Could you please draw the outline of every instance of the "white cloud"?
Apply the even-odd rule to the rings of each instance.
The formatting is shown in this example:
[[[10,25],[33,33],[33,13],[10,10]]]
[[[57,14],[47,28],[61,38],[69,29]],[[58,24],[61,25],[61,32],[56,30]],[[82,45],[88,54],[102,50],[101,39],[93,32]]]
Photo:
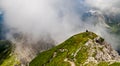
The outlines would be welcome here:
[[[104,11],[104,10],[109,9],[110,9],[111,12],[112,10],[116,12],[116,10],[120,11],[119,10],[118,4],[119,0],[114,0],[116,1],[110,0],[85,0],[85,2],[84,2],[80,0],[45,0],[0,0],[0,8],[3,9],[4,13],[4,19],[6,27],[11,29],[12,30],[13,28],[20,32],[27,34],[37,39],[38,38],[45,33],[49,33],[56,42],[60,42],[67,38],[69,36],[82,31],[88,29],[92,31],[97,32],[95,28],[96,26],[93,25],[90,21],[88,26],[88,22],[82,22],[81,17],[80,19],[81,13],[82,13],[87,9],[82,6],[89,6],[97,8]],[[101,29],[100,25],[99,28]],[[99,31],[102,32],[102,30]],[[99,30],[98,28],[97,30]]]
[[[0,11],[0,16],[2,13],[2,11]]]
[[[86,3],[90,6],[94,8],[100,9],[101,10],[107,12],[120,13],[119,11],[120,9],[120,4],[119,6],[120,0],[85,0]]]
[[[10,0],[12,1],[8,0],[1,0],[0,3],[1,8],[5,11],[4,17],[5,17],[4,19],[6,24],[8,28],[15,28],[19,31],[26,33],[28,33],[32,34],[37,37],[41,34],[43,33],[41,32],[46,32],[50,33],[53,37],[58,36],[54,39],[57,41],[60,40],[58,41],[64,40],[63,37],[70,35],[68,34],[72,34],[75,33],[73,32],[78,30],[74,30],[78,26],[82,25],[81,19],[80,21],[79,17],[80,19],[80,14],[76,13],[76,12],[75,8],[76,9],[79,7],[77,3],[79,1],[75,0],[77,1],[68,0],[64,1],[65,0]],[[81,22],[81,24],[79,23]]]

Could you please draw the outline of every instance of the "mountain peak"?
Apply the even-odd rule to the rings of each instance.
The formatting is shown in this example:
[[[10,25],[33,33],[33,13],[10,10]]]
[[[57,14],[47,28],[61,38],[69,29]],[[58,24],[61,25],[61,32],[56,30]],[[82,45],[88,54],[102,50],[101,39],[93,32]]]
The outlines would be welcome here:
[[[88,66],[90,65],[95,66],[101,64],[102,62],[107,64],[108,65],[112,64],[116,62],[120,62],[120,57],[116,51],[112,49],[112,48],[108,43],[104,41],[104,39],[95,34],[95,33],[87,31],[87,32],[80,33],[75,35],[71,37],[67,40],[59,45],[49,50],[45,51],[41,53],[33,60],[32,61],[30,64],[30,66],[86,66],[84,65]]]

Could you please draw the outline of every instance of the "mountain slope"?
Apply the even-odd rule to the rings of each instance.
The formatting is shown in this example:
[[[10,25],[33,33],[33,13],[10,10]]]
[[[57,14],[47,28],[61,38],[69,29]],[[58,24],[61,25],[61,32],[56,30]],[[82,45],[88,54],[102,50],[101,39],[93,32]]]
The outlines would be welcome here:
[[[10,41],[4,40],[0,40],[0,66],[14,66],[20,64],[16,58],[15,54],[13,54],[13,46]]]
[[[59,45],[49,50],[43,52],[38,55],[35,59],[31,61],[30,66],[100,66],[104,65],[103,66],[113,65],[117,64],[115,65],[120,65],[119,60],[120,62],[120,58],[117,52],[111,48],[111,46],[104,41],[105,40],[95,34],[91,32],[84,32],[79,34],[78,34],[71,37],[67,40]],[[114,62],[119,62],[117,63]]]

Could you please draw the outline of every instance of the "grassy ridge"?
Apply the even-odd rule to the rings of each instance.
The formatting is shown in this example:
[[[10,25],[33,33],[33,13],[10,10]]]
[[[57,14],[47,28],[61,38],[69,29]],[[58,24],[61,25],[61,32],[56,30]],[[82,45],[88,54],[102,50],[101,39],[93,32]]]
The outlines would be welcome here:
[[[75,64],[77,65],[82,64],[86,60],[88,56],[86,55],[88,55],[87,52],[88,54],[87,50],[89,50],[89,47],[85,47],[84,44],[90,39],[95,39],[93,38],[97,37],[97,35],[91,32],[85,32],[83,33],[82,33],[75,35],[71,37],[67,40],[61,44],[47,51],[45,51],[41,53],[33,60],[32,61],[30,64],[30,66],[44,66],[42,65],[51,66],[70,66],[69,63],[64,61],[65,58],[67,58],[72,61],[74,61],[75,58],[76,60]],[[76,50],[80,48],[81,46],[81,49],[76,56],[72,56],[76,53]],[[55,58],[54,56],[53,58],[54,54],[56,54]],[[64,50],[65,51],[60,51],[60,50]]]
[[[85,43],[86,45],[86,41],[87,43],[89,39],[93,40],[94,39],[99,36],[97,36],[97,35],[91,32],[84,32],[79,34],[78,34],[71,37],[67,40],[55,47],[49,50],[43,52],[39,54],[38,55],[37,57],[30,62],[29,66],[71,66],[70,63],[65,61],[65,59],[70,60],[68,61],[75,62],[73,63],[77,66],[120,66],[120,63],[118,62],[113,63],[111,64],[108,62],[102,61],[104,62],[100,62],[97,64],[93,62],[90,62],[84,65],[84,64],[88,58],[89,57],[89,53],[88,55],[90,48],[90,46],[86,46]],[[101,38],[99,40],[102,42],[105,40]],[[94,53],[93,56],[94,58]]]
[[[0,66],[13,66],[21,64],[20,63],[16,58],[16,56],[14,55],[12,55],[10,56],[5,59],[4,60],[2,64]]]

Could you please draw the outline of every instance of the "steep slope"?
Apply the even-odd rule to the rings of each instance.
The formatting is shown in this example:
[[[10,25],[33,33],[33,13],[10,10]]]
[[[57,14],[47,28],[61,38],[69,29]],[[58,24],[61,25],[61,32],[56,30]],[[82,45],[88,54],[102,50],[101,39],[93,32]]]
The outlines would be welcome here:
[[[13,55],[13,46],[10,41],[4,40],[0,40],[0,66],[12,66],[19,65],[19,63],[15,55],[14,53]]]
[[[16,30],[14,34],[12,31],[13,35],[13,38],[15,38],[11,41],[15,44],[15,48],[14,52],[17,56],[18,60],[20,60],[22,66],[24,66],[28,65],[28,64],[32,59],[36,57],[36,55],[42,51],[47,50],[50,48],[52,48],[54,45],[54,41],[51,37],[51,36],[46,34],[46,36],[42,37],[44,36],[40,36],[40,38],[35,39],[31,36],[20,32],[16,33],[17,32]]]
[[[67,40],[59,45],[49,50],[45,51],[41,53],[33,60],[31,62],[29,65],[30,66],[108,66],[108,65],[112,66],[116,65],[120,65],[120,58],[117,52],[111,48],[111,46],[104,41],[105,40],[95,34],[91,32],[84,32],[79,34],[78,34],[71,37]]]

